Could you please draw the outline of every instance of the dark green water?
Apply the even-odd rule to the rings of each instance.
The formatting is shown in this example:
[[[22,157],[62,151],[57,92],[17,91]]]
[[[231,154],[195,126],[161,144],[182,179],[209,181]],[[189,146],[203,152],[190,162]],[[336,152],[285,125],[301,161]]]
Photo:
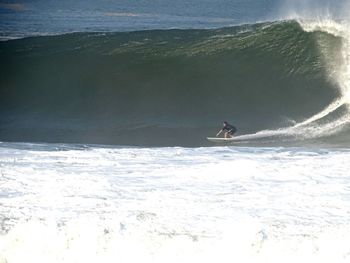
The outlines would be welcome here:
[[[337,85],[328,77],[326,64],[319,50],[318,41],[322,37],[326,53],[336,57],[341,47],[341,39],[322,32],[305,32],[296,21],[285,21],[206,30],[161,30],[115,33],[78,33],[53,36],[45,36],[0,42],[0,140],[23,141],[41,141],[157,145],[205,145],[204,137],[215,134],[224,120],[234,123],[241,134],[252,133],[265,129],[274,129],[290,125],[292,121],[298,122],[317,113],[339,96]]]

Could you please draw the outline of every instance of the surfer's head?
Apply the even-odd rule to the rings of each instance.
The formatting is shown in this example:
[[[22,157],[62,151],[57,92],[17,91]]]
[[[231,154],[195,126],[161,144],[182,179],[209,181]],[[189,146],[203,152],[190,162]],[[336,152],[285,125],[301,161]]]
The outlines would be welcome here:
[[[223,124],[225,126],[229,123],[226,121],[224,121]]]

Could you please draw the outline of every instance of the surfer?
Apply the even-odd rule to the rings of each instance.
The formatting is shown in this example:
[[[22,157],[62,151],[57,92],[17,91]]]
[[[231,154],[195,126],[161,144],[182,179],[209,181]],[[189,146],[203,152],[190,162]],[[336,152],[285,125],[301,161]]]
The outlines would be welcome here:
[[[232,138],[234,134],[235,134],[237,130],[236,127],[235,127],[227,122],[228,121],[224,121],[223,123],[223,127],[218,133],[216,136],[218,136],[223,132],[225,132],[225,138]]]

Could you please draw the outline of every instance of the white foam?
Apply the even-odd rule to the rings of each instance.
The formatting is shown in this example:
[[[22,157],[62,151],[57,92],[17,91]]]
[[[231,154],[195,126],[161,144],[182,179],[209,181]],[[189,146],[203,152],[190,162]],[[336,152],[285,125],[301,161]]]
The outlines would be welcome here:
[[[0,166],[1,174],[0,215],[2,231],[0,238],[0,262],[169,262],[233,262],[345,262],[350,260],[349,245],[350,181],[348,176],[350,151],[313,150],[280,148],[182,148],[105,148],[91,147],[86,149],[53,145],[33,145],[3,143],[0,147]]]

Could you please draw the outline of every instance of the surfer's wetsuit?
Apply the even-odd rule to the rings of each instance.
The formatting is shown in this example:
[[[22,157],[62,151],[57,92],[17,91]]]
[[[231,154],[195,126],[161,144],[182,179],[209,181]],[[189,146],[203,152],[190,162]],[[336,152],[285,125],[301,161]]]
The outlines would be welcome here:
[[[228,132],[228,134],[233,135],[235,133],[236,133],[237,130],[236,127],[232,126],[234,125],[226,124],[222,129],[222,131]]]

